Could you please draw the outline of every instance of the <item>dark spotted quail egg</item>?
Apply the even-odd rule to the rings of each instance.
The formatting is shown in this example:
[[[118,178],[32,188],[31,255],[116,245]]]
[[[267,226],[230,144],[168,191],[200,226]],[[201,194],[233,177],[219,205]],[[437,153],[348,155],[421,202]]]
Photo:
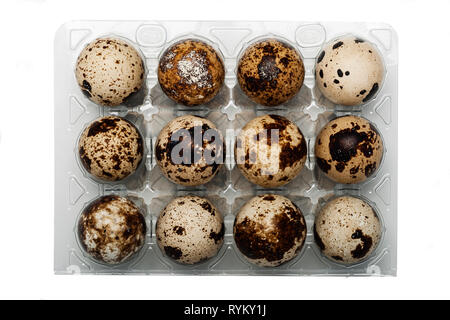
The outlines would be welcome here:
[[[237,72],[237,76],[239,84],[242,90],[250,99],[259,104],[267,106],[276,106],[282,104],[292,98],[300,89],[303,83],[305,73],[302,59],[299,53],[290,45],[286,42],[274,39],[266,39],[253,44],[246,49],[239,61]]]
[[[78,58],[75,72],[77,81],[84,94],[90,98],[95,103],[106,106],[115,106],[121,104],[132,94],[140,89],[143,86],[145,69],[142,59],[138,52],[129,44],[122,40],[113,38],[102,38],[95,40],[86,46],[80,54]]]
[[[158,70],[158,77],[159,83],[164,93],[170,98],[178,103],[189,106],[193,106],[207,103],[216,96],[223,84],[225,75],[224,66],[222,60],[214,48],[208,44],[199,40],[187,39],[176,43],[169,47],[163,54],[160,60]]]
[[[104,196],[91,203],[81,214],[78,224],[78,236],[82,247],[93,258],[101,262],[109,264],[118,264],[130,258],[143,247],[145,240],[146,226],[144,217],[134,203],[126,198],[117,196]]]
[[[336,104],[348,106],[355,106],[366,102],[373,98],[382,85],[384,74],[384,64],[382,58],[374,45],[364,40],[352,36],[349,36],[334,40],[327,44],[318,56],[315,69],[316,85],[326,98]]]
[[[358,198],[347,196],[343,196],[332,200],[327,203],[316,217],[314,227],[314,234],[315,240],[324,255],[333,260],[340,263],[349,264],[358,262],[366,258],[372,253],[379,243],[381,236],[381,224],[377,215],[369,204]]]
[[[115,116],[108,116],[99,119],[91,123],[83,132],[78,143],[79,155],[83,167],[90,173],[97,178],[108,181],[115,181],[123,179],[131,174],[135,172],[142,160],[144,151],[143,140],[137,128],[130,122],[123,118]]]
[[[330,121],[321,131],[317,137],[315,147],[316,164],[327,176],[336,182],[346,184],[362,182],[372,175],[380,165],[383,155],[383,143],[380,135],[374,126],[367,120],[363,118],[355,116],[343,116]]]
[[[222,135],[216,128],[212,122],[204,118],[190,115],[186,115],[177,118],[168,123],[160,132],[156,142],[155,150],[157,162],[163,173],[168,179],[175,183],[186,186],[195,186],[207,183],[215,176],[223,164],[224,156],[224,143]]]
[[[225,231],[222,215],[209,200],[196,196],[185,196],[176,198],[167,205],[160,214],[156,227],[156,232],[157,242],[161,250],[170,258],[180,263],[187,264],[195,264],[215,256],[222,246]]]
[[[243,206],[236,217],[234,224],[234,238],[236,245],[243,255],[251,262],[258,265],[270,267],[277,266],[294,258],[303,247],[306,237],[307,230],[305,221],[301,211],[287,198],[283,196],[272,194],[265,194],[253,198]]]
[[[256,118],[247,123],[239,134],[236,140],[235,151],[235,157],[237,166],[245,177],[251,182],[264,187],[276,187],[281,186],[289,182],[297,176],[304,166],[306,160],[307,150],[306,141],[300,129],[292,122],[284,117],[276,115],[265,115]]]

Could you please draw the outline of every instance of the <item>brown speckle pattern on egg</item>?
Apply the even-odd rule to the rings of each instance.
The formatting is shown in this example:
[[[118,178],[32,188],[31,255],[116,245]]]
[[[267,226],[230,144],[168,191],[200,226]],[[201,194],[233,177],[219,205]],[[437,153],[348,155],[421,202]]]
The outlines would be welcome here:
[[[134,203],[126,198],[117,196],[105,196],[96,200],[87,207],[81,215],[78,224],[78,235],[81,245],[86,252],[95,259],[108,264],[117,264],[123,262],[128,259],[141,249],[145,241],[146,226],[144,217]]]
[[[237,137],[235,147],[235,157],[237,165],[244,176],[251,182],[264,187],[276,187],[281,186],[289,182],[297,176],[304,166],[306,160],[307,152],[306,140],[298,127],[292,122],[284,117],[276,115],[265,115],[256,118],[247,123]]]
[[[314,235],[316,243],[324,255],[333,260],[340,263],[349,264],[355,263],[365,259],[376,249],[381,237],[381,222],[371,206],[361,199],[348,196],[343,196],[330,201],[324,206],[316,217],[314,227]]]
[[[355,116],[343,116],[330,121],[321,131],[316,139],[315,148],[316,165],[330,178],[336,182],[346,184],[358,183],[364,181],[374,173],[380,165],[383,155],[383,143],[380,135],[374,126],[367,120],[363,118]]]
[[[207,103],[216,96],[223,84],[225,73],[224,66],[222,60],[214,48],[208,44],[199,40],[187,39],[176,43],[169,47],[163,54],[160,60],[158,70],[158,79],[163,92],[170,98],[178,103],[189,106],[193,106]]]
[[[237,71],[237,76],[239,84],[242,90],[250,99],[259,104],[267,106],[277,106],[291,99],[300,89],[303,83],[304,77],[304,67],[302,59],[300,55],[292,46],[285,42],[274,39],[267,39],[255,43],[249,46],[240,58]]]
[[[384,64],[378,51],[372,43],[353,36],[349,36],[328,42],[317,58],[315,71],[316,85],[326,98],[336,104],[348,106],[354,106],[367,102],[373,98],[381,87],[384,76]]]
[[[307,232],[304,218],[302,212],[287,198],[283,196],[272,194],[264,194],[253,198],[244,205],[236,217],[234,224],[234,238],[236,245],[241,252],[250,262],[263,266],[277,266],[292,259],[299,253],[303,246],[305,241]]]
[[[78,146],[80,160],[85,169],[94,176],[102,180],[109,181],[115,181],[123,179],[134,172],[139,165],[143,157],[144,150],[142,137],[136,127],[130,122],[123,118],[115,116],[107,116],[99,119],[91,123],[83,132],[80,138]]]
[[[156,231],[157,243],[166,256],[180,263],[187,264],[193,264],[201,262],[215,256],[222,246],[225,231],[222,215],[212,203],[207,199],[196,196],[186,196],[176,198],[167,205],[160,214],[156,227]]]
[[[76,66],[76,77],[78,84],[85,95],[95,103],[106,106],[115,106],[121,104],[132,94],[137,91],[142,87],[144,80],[145,68],[141,57],[137,51],[129,44],[122,40],[111,38],[101,38],[95,40],[86,46],[79,55]]]
[[[220,132],[212,122],[204,118],[189,115],[185,115],[177,118],[168,123],[161,131],[156,142],[155,150],[157,162],[163,173],[168,179],[177,184],[188,186],[195,186],[207,183],[217,174],[222,165],[224,160],[225,148],[223,137]]]

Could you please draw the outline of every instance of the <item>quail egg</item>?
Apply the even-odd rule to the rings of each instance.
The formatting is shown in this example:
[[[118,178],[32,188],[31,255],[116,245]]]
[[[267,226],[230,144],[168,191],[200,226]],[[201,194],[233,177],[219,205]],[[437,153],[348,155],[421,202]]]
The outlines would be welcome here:
[[[322,209],[315,219],[314,230],[314,235],[315,241],[324,255],[334,261],[346,264],[350,264],[358,262],[369,256],[377,246],[381,237],[381,224],[377,215],[368,203],[358,198],[347,196],[342,196],[329,201]]]
[[[383,143],[380,135],[375,127],[367,120],[363,118],[355,116],[343,116],[330,121],[320,132],[316,139],[315,148],[316,165],[330,178],[336,182],[346,184],[358,183],[364,181],[373,174],[380,165],[383,155]]]
[[[326,45],[317,58],[315,71],[316,85],[325,97],[335,104],[350,106],[359,105],[368,101],[373,98],[381,87],[384,77],[384,65],[383,60],[375,46],[369,42],[353,36],[349,36],[334,40]]]
[[[132,94],[138,91],[142,87],[144,80],[145,68],[141,57],[137,51],[129,44],[123,40],[112,38],[99,38],[90,43],[83,49],[78,58],[75,71],[77,82],[85,95],[95,103],[106,106],[116,106],[122,103]]]
[[[242,254],[251,262],[258,265],[270,267],[277,266],[294,258],[303,247],[306,237],[307,232],[306,225],[303,215],[299,208],[287,198],[283,196],[272,194],[264,194],[253,198],[244,205],[237,215],[234,224],[234,238],[236,245]]]
[[[186,115],[177,118],[168,123],[160,132],[156,142],[155,150],[157,162],[164,175],[174,183],[186,186],[195,186],[207,183],[215,176],[223,164],[224,158],[224,141],[221,133],[212,122],[204,118],[190,115]]]
[[[299,53],[289,43],[275,39],[266,39],[255,43],[249,46],[242,55],[238,63],[237,76],[239,84],[242,90],[250,99],[259,104],[267,106],[276,106],[282,104],[290,99],[298,93],[303,83],[305,74],[303,62]]]
[[[176,198],[169,203],[162,211],[157,221],[156,230],[157,243],[162,251],[170,258],[180,263],[187,264],[193,264],[201,262],[215,256],[222,246],[225,231],[222,215],[209,200],[196,196],[186,196]]]
[[[123,118],[115,116],[108,116],[99,119],[91,123],[83,132],[79,140],[78,146],[80,159],[83,166],[87,171],[97,178],[107,181],[115,181],[123,179],[131,174],[135,172],[142,160],[144,151],[143,140],[137,128],[130,122]]]
[[[208,44],[202,41],[192,39],[188,39],[176,43],[169,47],[163,54],[160,60],[158,70],[158,77],[159,83],[164,93],[170,98],[178,103],[189,106],[193,106],[207,103],[216,96],[223,84],[225,73],[223,62],[221,58],[214,48]]]
[[[78,234],[81,246],[93,258],[101,262],[109,264],[117,264],[123,262],[131,257],[135,254],[143,247],[145,240],[146,226],[144,217],[136,205],[131,201],[126,198],[112,195],[113,196],[104,196],[91,203],[81,214],[78,224]]]
[[[304,166],[306,160],[307,152],[306,140],[298,127],[292,122],[283,116],[273,115],[266,115],[255,118],[246,124],[237,137],[235,148],[235,158],[239,169],[244,176],[252,183],[265,187],[279,187],[289,182],[297,176]]]

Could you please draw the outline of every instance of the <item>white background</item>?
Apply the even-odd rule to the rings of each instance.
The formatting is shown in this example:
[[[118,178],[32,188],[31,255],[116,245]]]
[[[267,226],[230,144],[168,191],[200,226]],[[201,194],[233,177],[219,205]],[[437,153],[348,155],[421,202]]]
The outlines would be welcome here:
[[[450,127],[450,1],[360,1],[312,0],[306,1],[256,0],[196,1],[192,0],[98,1],[2,0],[0,4],[0,288],[0,298],[60,298],[231,299],[383,298],[450,298],[450,209],[450,144],[448,140]],[[53,275],[53,189],[54,185],[53,132],[53,40],[56,29],[64,22],[79,19],[170,19],[197,20],[202,19],[281,20],[318,21],[323,20],[346,21],[380,21],[390,23],[398,32],[400,42],[399,93],[399,201],[398,278],[245,277],[173,277],[57,276]]]

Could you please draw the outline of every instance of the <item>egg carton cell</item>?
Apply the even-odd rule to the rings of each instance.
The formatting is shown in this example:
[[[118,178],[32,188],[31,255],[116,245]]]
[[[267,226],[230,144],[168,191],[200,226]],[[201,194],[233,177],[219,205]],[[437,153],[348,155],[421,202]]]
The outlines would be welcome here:
[[[112,274],[263,275],[375,276],[397,275],[397,210],[398,42],[395,31],[384,23],[305,22],[191,21],[72,21],[57,29],[55,40],[55,216],[54,273],[59,274]],[[292,259],[276,267],[265,267],[250,262],[236,243],[234,232],[235,220],[243,206],[255,197],[270,199],[286,196],[304,216],[305,239]],[[235,150],[240,130],[253,119],[267,115],[298,127],[304,140],[304,163],[302,169],[293,175],[286,184],[260,186],[249,181],[237,165]],[[208,183],[196,185],[178,184],[168,180],[158,162],[158,137],[165,126],[179,117],[194,116],[211,122],[222,135],[225,145],[223,164]],[[332,181],[319,167],[315,147],[320,130],[333,119],[349,115],[363,118],[370,122],[380,135],[383,145],[383,156],[372,175],[359,183],[348,184]],[[80,243],[78,223],[83,211],[104,196],[125,198],[132,202],[143,215],[146,231],[142,248],[124,262],[112,265],[100,262],[92,257]],[[368,257],[356,263],[344,264],[326,257],[315,238],[314,223],[321,209],[331,200],[342,196],[362,199],[371,206],[380,218],[382,232],[378,244]],[[174,199],[191,195],[207,199],[223,216],[223,232],[205,229],[204,235],[223,242],[216,254],[193,265],[187,265],[174,258],[192,250],[177,247],[160,249],[156,228],[162,210]],[[106,181],[92,175],[81,160],[79,144],[83,131],[102,117],[119,117],[133,124],[142,137],[143,156],[135,172],[117,181]],[[256,43],[265,43],[244,65],[240,60]],[[364,248],[363,235],[355,233],[354,244]],[[340,144],[360,143],[356,136],[349,137]],[[171,231],[182,237],[185,226],[178,226]],[[292,219],[286,222],[281,215],[275,218],[285,222],[284,228],[291,228]],[[297,154],[281,156],[283,161],[295,160]],[[101,85],[109,81],[111,85],[106,93]],[[366,80],[362,73],[369,69],[373,71]],[[286,251],[292,242],[285,236]],[[296,147],[294,136],[286,137]],[[277,100],[268,93],[277,91]],[[172,51],[174,45],[185,43]],[[356,89],[344,92],[347,87]],[[262,145],[269,140],[263,137]]]

